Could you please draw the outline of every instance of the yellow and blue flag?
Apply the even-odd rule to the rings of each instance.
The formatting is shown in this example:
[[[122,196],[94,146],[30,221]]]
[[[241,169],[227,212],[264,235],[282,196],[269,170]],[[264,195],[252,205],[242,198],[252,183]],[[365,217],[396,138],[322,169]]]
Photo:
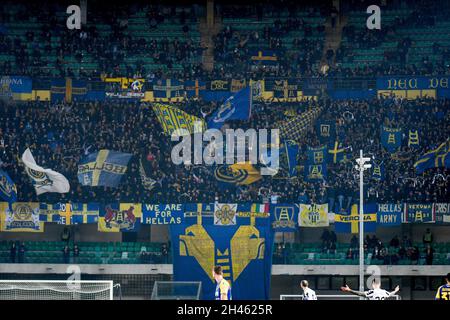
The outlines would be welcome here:
[[[190,134],[194,133],[198,133],[202,132],[205,127],[204,120],[195,116],[189,114],[177,108],[164,104],[155,103],[153,106],[153,110],[155,113],[157,118],[161,125],[164,132],[169,136],[177,132],[181,129],[187,130]],[[199,122],[200,126],[198,128],[194,125]],[[178,133],[180,135],[182,134]]]
[[[343,147],[341,142],[335,141],[333,143],[328,146],[328,160],[334,164],[339,163],[345,160],[346,158],[346,154],[345,150],[348,149]]]
[[[359,206],[355,204],[351,206],[350,214],[335,214],[335,233],[359,233]],[[377,225],[377,209],[378,209],[376,204],[368,204],[364,206],[364,232],[375,232]]]
[[[91,202],[92,203],[72,203],[72,224],[85,224],[96,223],[98,222],[98,218],[100,206],[99,203],[95,203]]]
[[[251,54],[250,59],[253,63],[258,64],[269,65],[273,65],[277,64],[278,60],[277,52],[272,50],[254,50]]]
[[[50,222],[55,223],[66,225],[71,225],[72,217],[72,207],[70,203],[58,203],[54,204],[40,203],[39,208],[39,215],[40,221],[50,223]]]
[[[99,151],[88,155],[83,159],[81,161],[78,166],[78,179],[80,183],[85,186],[101,186],[112,187],[114,188],[118,186],[123,175],[126,173],[129,160],[130,160],[133,154],[124,153],[103,149]]]
[[[436,148],[422,155],[417,161],[414,165],[417,173],[420,174],[424,172],[425,170],[433,168],[441,167],[450,168],[450,138],[445,142],[441,144]]]

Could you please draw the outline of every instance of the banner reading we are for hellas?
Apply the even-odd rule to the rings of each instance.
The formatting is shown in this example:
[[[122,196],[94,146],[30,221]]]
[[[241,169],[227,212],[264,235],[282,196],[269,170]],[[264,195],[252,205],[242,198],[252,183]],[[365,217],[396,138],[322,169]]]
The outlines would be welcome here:
[[[143,218],[143,224],[159,225],[172,224],[178,224],[182,223],[184,212],[184,204],[143,204],[142,212]]]

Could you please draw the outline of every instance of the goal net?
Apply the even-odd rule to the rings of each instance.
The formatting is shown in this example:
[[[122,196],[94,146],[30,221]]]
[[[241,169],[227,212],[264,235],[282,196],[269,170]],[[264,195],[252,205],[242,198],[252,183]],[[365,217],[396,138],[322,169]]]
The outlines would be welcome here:
[[[113,281],[68,281],[50,280],[46,281],[34,280],[0,280],[0,300],[113,300]]]
[[[201,290],[201,282],[194,282],[172,281],[155,281],[152,293],[151,300],[200,300]]]
[[[358,296],[352,295],[345,295],[341,294],[339,295],[317,295],[317,299],[320,300],[358,300],[362,299]],[[281,295],[280,296],[280,300],[302,300],[304,296],[300,295],[293,295],[283,294]],[[401,299],[399,295],[394,295],[389,298],[385,300],[399,300]],[[366,298],[363,299],[366,300]]]

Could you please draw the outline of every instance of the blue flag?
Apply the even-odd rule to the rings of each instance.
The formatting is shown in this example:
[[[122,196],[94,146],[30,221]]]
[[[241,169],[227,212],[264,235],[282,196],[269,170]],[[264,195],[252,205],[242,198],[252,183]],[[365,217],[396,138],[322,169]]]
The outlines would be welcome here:
[[[414,165],[417,173],[420,174],[424,172],[425,170],[433,168],[441,167],[450,168],[450,138],[447,141],[441,144],[436,148],[422,155],[417,161]]]
[[[17,201],[17,189],[15,184],[6,172],[0,169],[0,198],[6,201],[10,204],[11,204]]]
[[[324,146],[314,148],[308,147],[307,152],[307,159],[305,167],[305,177],[307,180],[312,182],[317,181],[321,181],[327,177],[327,165],[326,161],[327,157],[327,148],[328,147]]]
[[[336,141],[332,142],[334,143],[329,144],[328,149],[328,158],[330,162],[335,164],[344,161],[346,154],[345,152],[346,148],[344,148],[340,142]]]
[[[392,153],[396,152],[401,147],[402,141],[402,129],[400,128],[392,128],[384,126],[381,126],[381,143],[384,148],[389,152]]]
[[[123,175],[126,173],[129,160],[133,156],[130,154],[107,150],[105,149],[90,154],[83,159],[81,161],[78,166],[78,179],[80,183],[85,186],[99,186],[116,187],[118,186]]]
[[[290,177],[292,177],[296,175],[297,157],[297,156],[299,152],[299,145],[294,142],[296,141],[288,140],[286,141],[285,142],[285,149],[288,165],[288,172]]]
[[[385,178],[385,167],[383,162],[379,163],[376,163],[374,160],[373,162],[372,173],[372,177],[374,180],[383,181]]]
[[[299,206],[295,204],[272,204],[270,207],[271,220],[272,228],[274,232],[295,232],[297,229],[298,220],[299,212]]]
[[[251,114],[252,100],[252,91],[250,85],[231,96],[215,111],[211,117],[208,122],[208,128],[220,129],[226,121],[231,120],[248,120]]]

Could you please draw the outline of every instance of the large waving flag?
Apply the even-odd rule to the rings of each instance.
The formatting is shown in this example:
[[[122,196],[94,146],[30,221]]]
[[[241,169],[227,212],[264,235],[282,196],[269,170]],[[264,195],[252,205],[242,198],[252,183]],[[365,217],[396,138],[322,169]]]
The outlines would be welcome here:
[[[173,107],[169,105],[156,103],[157,104],[153,104],[153,110],[164,131],[167,135],[171,135],[181,129],[187,130],[190,134],[198,132],[202,132],[205,126],[204,120],[197,117],[189,114],[177,108]],[[201,122],[201,126],[198,128],[193,125],[197,122]]]
[[[16,202],[17,198],[17,189],[15,184],[13,181],[6,172],[0,169],[0,198],[10,203]]]
[[[22,162],[24,163],[26,172],[32,180],[35,190],[38,195],[48,192],[63,193],[67,193],[70,189],[70,185],[66,177],[59,173],[50,169],[45,169],[37,165],[31,152],[30,149],[27,148],[22,156]]]
[[[118,186],[123,175],[126,173],[129,160],[130,160],[133,154],[124,153],[103,149],[99,151],[88,155],[83,159],[81,161],[78,166],[78,179],[80,183],[85,186],[101,186],[112,187],[114,188]]]
[[[433,168],[442,167],[450,168],[450,138],[445,142],[441,144],[436,148],[426,153],[420,157],[414,165],[417,173],[420,174],[424,172],[425,170]]]
[[[247,120],[251,117],[252,99],[252,91],[250,85],[231,96],[221,105],[219,109],[215,111],[211,117],[208,122],[208,128],[220,129],[226,121],[231,120]]]

